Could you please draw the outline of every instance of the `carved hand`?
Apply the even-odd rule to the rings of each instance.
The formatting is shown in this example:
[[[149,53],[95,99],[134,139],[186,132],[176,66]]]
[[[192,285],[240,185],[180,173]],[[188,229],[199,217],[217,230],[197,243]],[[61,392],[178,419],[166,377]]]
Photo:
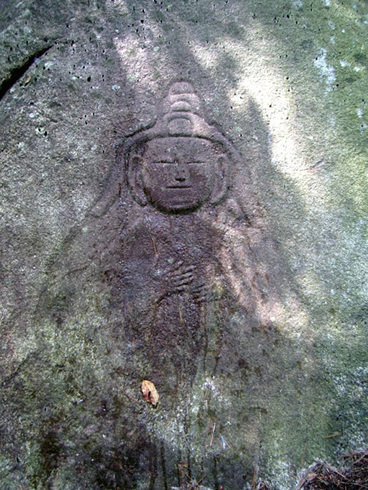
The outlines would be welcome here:
[[[186,265],[181,261],[177,261],[165,270],[163,274],[165,281],[166,290],[161,297],[161,299],[166,296],[186,292],[193,295],[194,299],[199,302],[204,301],[207,295],[208,289],[203,277],[199,277],[198,271],[196,265]]]
[[[168,289],[168,294],[173,294],[185,291],[189,291],[192,283],[193,283],[195,267],[193,264],[188,266],[183,264],[183,261],[177,261],[171,266],[167,269],[166,274],[166,281]]]

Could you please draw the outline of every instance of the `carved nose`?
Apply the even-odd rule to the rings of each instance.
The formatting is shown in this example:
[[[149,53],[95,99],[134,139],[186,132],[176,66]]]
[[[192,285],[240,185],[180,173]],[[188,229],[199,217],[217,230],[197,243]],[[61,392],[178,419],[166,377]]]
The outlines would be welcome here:
[[[179,182],[183,182],[187,179],[188,175],[187,172],[187,168],[185,164],[176,163],[174,176],[175,180]]]

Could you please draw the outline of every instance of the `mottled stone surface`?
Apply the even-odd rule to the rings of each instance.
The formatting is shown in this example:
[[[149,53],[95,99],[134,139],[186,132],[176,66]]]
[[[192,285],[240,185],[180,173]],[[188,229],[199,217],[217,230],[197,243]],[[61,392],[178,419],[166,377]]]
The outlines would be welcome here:
[[[1,321],[0,488],[136,488],[169,489],[202,480],[204,488],[249,489],[258,476],[278,489],[294,489],[301,470],[317,459],[336,460],[346,451],[367,446],[367,275],[368,11],[366,2],[306,1],[176,0],[50,2],[52,1],[0,1],[0,65]],[[156,408],[145,400],[140,390],[143,379],[153,382],[161,398]],[[172,122],[173,112],[182,116]]]

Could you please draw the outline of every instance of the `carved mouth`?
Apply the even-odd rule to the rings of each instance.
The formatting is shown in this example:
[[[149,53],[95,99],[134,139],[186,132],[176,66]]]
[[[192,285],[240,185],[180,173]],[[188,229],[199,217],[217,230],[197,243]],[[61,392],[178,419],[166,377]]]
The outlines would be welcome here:
[[[171,186],[167,186],[167,188],[172,189],[187,189],[192,187],[189,185],[169,185]]]

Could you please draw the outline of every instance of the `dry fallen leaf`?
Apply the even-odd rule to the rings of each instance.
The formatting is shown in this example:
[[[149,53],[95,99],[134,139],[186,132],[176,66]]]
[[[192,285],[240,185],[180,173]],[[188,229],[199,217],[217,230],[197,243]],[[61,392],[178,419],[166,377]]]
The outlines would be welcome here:
[[[158,404],[159,399],[159,395],[154,384],[150,381],[146,380],[142,380],[141,390],[146,401],[150,403],[154,406]]]
[[[29,74],[24,84],[25,85],[26,85],[30,82],[31,78],[31,77]]]

